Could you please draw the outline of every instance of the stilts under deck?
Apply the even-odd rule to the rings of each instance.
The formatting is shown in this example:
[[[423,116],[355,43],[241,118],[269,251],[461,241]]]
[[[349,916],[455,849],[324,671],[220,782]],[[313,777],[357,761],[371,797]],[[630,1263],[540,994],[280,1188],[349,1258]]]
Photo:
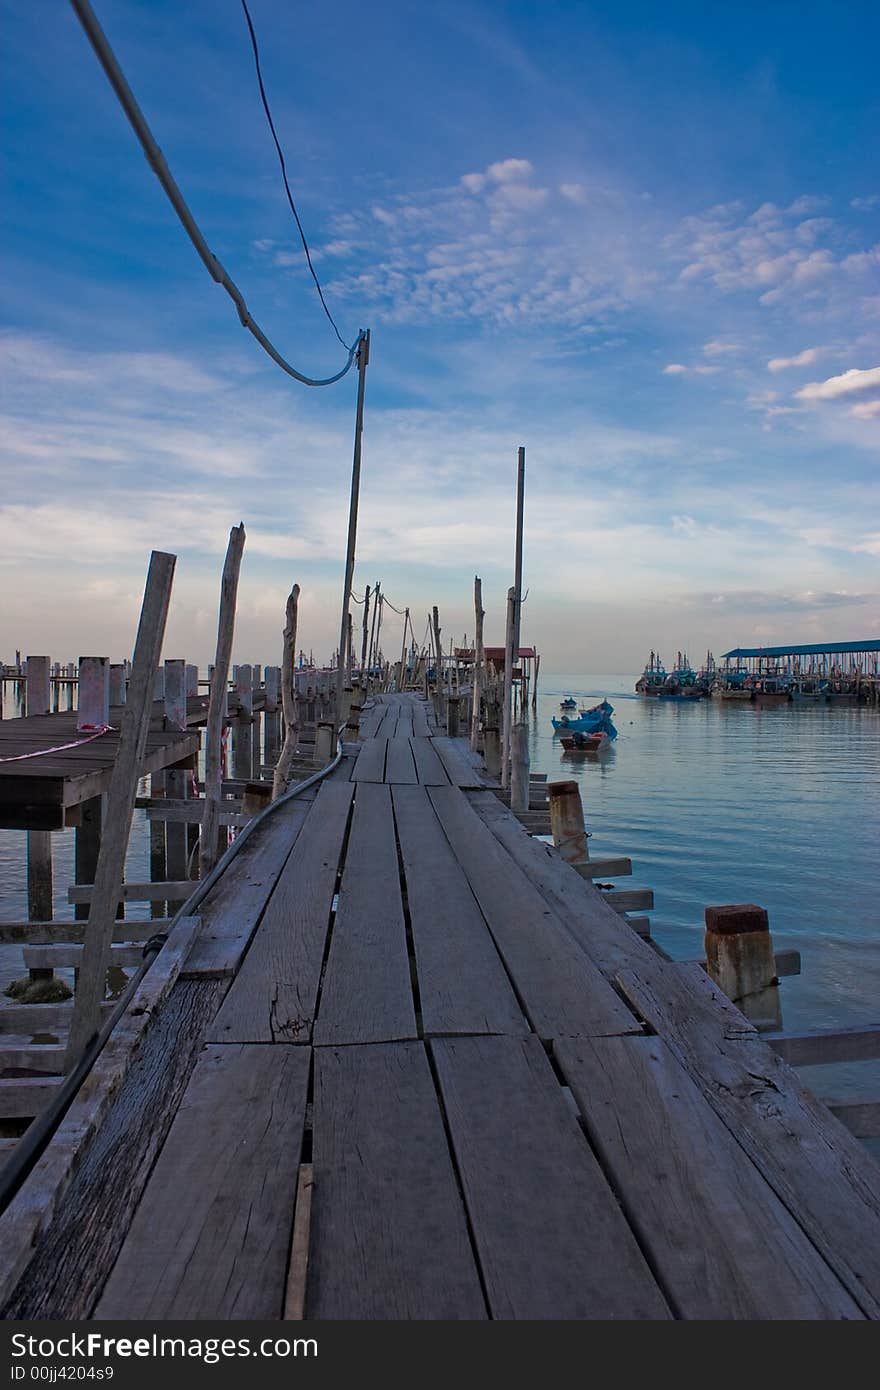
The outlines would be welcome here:
[[[880,1169],[713,986],[699,967],[663,961],[550,847],[530,837],[486,786],[465,742],[437,737],[426,702],[406,694],[378,699],[361,717],[362,745],[315,792],[271,815],[201,908],[202,932],[144,1038],[125,1079],[26,1263],[5,1271],[5,1316],[137,1319],[437,1319],[861,1318],[880,1312]],[[47,1154],[3,1219],[21,1224],[52,1164]]]

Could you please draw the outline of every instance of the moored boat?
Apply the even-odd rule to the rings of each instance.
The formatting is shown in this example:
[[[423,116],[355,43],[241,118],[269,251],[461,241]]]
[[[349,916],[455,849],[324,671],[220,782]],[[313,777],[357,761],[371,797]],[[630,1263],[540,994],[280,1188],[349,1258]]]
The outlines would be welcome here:
[[[652,650],[647,664],[635,685],[636,693],[647,696],[657,696],[663,688],[667,678],[667,674],[660,655]]]
[[[567,752],[582,753],[595,753],[610,746],[612,740],[604,730],[598,730],[591,733],[577,731],[562,736],[561,741],[563,749]]]
[[[617,731],[610,719],[614,709],[606,699],[590,709],[579,713],[575,719],[565,715],[560,719],[553,718],[551,722],[556,733],[565,734],[578,732],[585,733],[604,731],[611,740],[617,738]]]

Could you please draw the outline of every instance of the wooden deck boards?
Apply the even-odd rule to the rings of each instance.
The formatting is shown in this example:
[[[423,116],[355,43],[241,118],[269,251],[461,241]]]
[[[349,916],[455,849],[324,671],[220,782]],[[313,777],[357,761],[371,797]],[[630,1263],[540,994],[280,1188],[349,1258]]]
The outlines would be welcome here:
[[[313,1034],[316,1045],[374,1042],[410,1038],[417,1036],[400,883],[390,788],[359,782],[316,1024]]]
[[[422,1043],[411,1042],[382,1046],[317,1049],[315,1060],[312,1239],[308,1276],[307,1317],[325,1319],[483,1319],[486,1315],[476,1264],[467,1235],[466,1221],[445,1137],[442,1116]]]
[[[492,1033],[522,1034],[529,1030],[485,921],[465,876],[446,840],[424,787],[396,787],[392,793],[405,876],[418,977],[423,1030],[426,1036],[441,1034]]]
[[[431,1046],[493,1318],[529,1319],[668,1319],[670,1312],[570,1108],[566,1103],[538,1039],[530,1039],[478,1038],[435,1040]]]
[[[99,1319],[278,1319],[282,1310],[308,1082],[309,1056],[305,1049],[254,1045],[207,1047],[197,1065],[95,1315]]]
[[[169,1000],[107,1115],[48,1228],[2,1288],[3,1313],[18,1317],[280,1318],[286,1305],[312,1318],[854,1319],[880,1316],[880,1173],[870,1156],[799,1084],[797,1078],[701,971],[664,963],[556,852],[528,836],[485,784],[466,743],[434,735],[430,707],[409,691],[367,703],[358,752],[307,798],[276,810],[203,904],[204,929]],[[288,1257],[296,1219],[297,1282],[285,1299]],[[310,1228],[296,1212],[297,1190],[310,1192]],[[37,1169],[15,1201],[20,1221]],[[65,1258],[71,1247],[90,1263],[81,1272]],[[306,1102],[310,1067],[315,1077],[310,1130]]]

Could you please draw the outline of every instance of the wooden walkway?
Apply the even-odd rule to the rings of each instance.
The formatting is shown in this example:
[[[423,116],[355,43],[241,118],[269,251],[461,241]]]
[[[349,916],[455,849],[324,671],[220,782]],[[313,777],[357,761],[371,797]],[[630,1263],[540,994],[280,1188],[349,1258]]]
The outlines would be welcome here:
[[[484,781],[464,742],[438,737],[423,700],[390,695],[363,712],[363,743],[317,791],[273,814],[203,905],[201,930],[63,1194],[37,1219],[42,1182],[53,1172],[52,1147],[0,1223],[0,1284],[4,1316],[22,1318],[203,1319],[856,1319],[880,1315],[880,1169],[697,968],[663,961],[549,846],[529,837]],[[77,1102],[53,1145],[83,1132],[86,1099]]]

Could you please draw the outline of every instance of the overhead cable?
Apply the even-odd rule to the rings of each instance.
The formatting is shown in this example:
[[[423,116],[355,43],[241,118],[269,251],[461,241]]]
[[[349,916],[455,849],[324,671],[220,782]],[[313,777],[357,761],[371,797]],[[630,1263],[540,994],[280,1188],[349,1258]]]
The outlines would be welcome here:
[[[294,202],[288,180],[284,155],[276,131],[263,81],[257,38],[246,0],[241,0],[252,44],[258,83],[263,106],[279,159],[285,189],[289,205],[299,231],[306,259],[324,312],[342,346],[348,348],[327,305],[322,288],[312,262],[310,250],[301,221]]]
[[[241,323],[282,370],[305,385],[315,387],[331,385],[345,376],[352,366],[365,335],[362,329],[349,351],[345,367],[333,376],[323,379],[311,378],[295,369],[277,350],[251,316],[241,292],[207,244],[155,140],[88,0],[69,0],[72,5],[128,119],[140,142],[148,162],[159,180],[192,243],[212,278],[223,287],[233,300]]]

